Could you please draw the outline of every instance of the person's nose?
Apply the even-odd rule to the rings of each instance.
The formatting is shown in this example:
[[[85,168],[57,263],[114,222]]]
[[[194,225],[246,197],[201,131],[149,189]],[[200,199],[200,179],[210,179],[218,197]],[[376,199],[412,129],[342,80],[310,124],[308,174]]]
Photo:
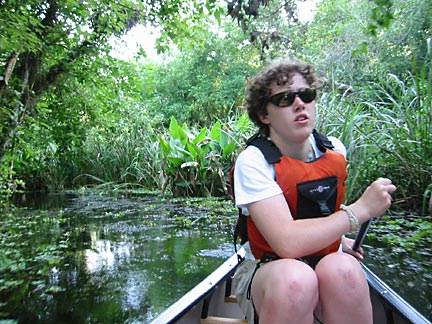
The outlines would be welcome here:
[[[305,104],[301,98],[296,94],[294,99],[293,106],[295,111],[303,110],[305,108]]]

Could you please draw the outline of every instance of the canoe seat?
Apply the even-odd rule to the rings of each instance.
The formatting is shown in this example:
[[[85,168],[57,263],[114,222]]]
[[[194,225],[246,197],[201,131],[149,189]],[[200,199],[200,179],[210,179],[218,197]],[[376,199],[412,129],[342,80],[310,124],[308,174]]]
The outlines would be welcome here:
[[[204,302],[201,319],[200,320],[200,324],[246,324],[249,322],[245,319],[229,317],[213,316],[208,316],[208,312],[210,303],[212,298],[211,294]],[[237,296],[231,293],[232,283],[232,276],[229,276],[225,282],[225,289],[224,302],[230,304],[237,304]]]
[[[201,319],[200,323],[203,324],[228,324],[226,323],[233,324],[243,324],[248,323],[247,320],[242,319],[230,318],[222,317],[210,316],[206,317],[208,318],[202,319]]]

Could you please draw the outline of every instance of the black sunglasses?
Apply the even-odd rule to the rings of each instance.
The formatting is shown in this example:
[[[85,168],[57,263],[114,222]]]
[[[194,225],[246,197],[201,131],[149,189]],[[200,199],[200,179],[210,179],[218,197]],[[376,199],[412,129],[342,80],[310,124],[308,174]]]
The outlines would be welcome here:
[[[269,97],[268,101],[279,107],[286,107],[291,105],[294,101],[296,96],[298,95],[301,100],[305,103],[309,103],[315,100],[317,93],[316,89],[309,88],[305,88],[295,92],[289,91],[284,91],[273,95]]]

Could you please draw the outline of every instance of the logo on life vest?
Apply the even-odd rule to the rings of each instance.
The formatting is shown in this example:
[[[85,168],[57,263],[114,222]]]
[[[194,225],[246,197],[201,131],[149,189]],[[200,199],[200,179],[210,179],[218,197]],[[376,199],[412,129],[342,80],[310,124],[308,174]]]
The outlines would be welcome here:
[[[320,185],[315,188],[311,188],[309,191],[310,193],[317,192],[321,193],[325,191],[330,189],[331,187],[328,185],[322,186],[324,185]]]

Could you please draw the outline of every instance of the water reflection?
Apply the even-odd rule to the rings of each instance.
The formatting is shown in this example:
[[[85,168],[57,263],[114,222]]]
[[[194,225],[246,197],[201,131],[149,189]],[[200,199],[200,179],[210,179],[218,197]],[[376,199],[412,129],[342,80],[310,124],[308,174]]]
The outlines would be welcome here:
[[[21,323],[147,323],[199,282],[234,252],[231,239],[232,225],[225,220],[230,217],[236,219],[235,211],[227,215],[206,206],[206,201],[192,205],[188,202],[163,200],[158,197],[135,197],[67,194],[49,196],[32,200],[27,196],[24,204],[35,209],[29,212],[28,217],[42,210],[50,211],[40,221],[22,231],[26,233],[25,240],[36,247],[49,249],[62,244],[61,262],[51,267],[47,284],[50,288],[40,296],[35,292],[42,291],[42,282],[39,290],[33,288],[28,300],[16,305],[8,304],[8,318],[19,318]],[[432,312],[430,308],[432,281],[430,273],[431,266],[413,259],[399,259],[383,248],[366,246],[367,258],[365,263],[399,293],[430,318]],[[210,218],[210,222],[204,224],[197,220],[192,226],[181,221],[181,215],[195,220]],[[26,243],[31,255],[35,252]],[[31,280],[32,273],[28,273],[26,280]]]
[[[44,251],[55,251],[47,254],[40,253],[32,259],[42,262],[45,255],[52,257],[57,255],[61,262],[53,262],[46,283],[40,282],[37,290],[29,292],[29,298],[21,303],[9,302],[1,318],[14,318],[23,323],[147,323],[205,277],[233,252],[232,244],[228,244],[232,227],[223,217],[233,217],[218,213],[211,226],[201,226],[199,218],[214,217],[214,211],[203,203],[193,205],[189,202],[162,200],[158,197],[135,197],[92,195],[79,195],[71,193],[63,195],[30,196],[20,197],[19,204],[30,209],[24,210],[19,218],[25,220],[16,228],[24,233],[27,241]],[[185,215],[196,221],[193,226],[189,226],[180,220]],[[34,256],[33,248],[26,243],[22,253]],[[22,272],[22,276],[32,284],[33,273]],[[213,254],[205,251],[215,251]]]
[[[91,244],[92,248],[84,250],[86,260],[87,272],[92,273],[99,271],[103,268],[110,269],[114,269],[115,256],[116,254],[123,255],[122,251],[117,250],[115,251],[111,251],[111,242],[107,240],[97,240],[97,232],[93,231],[91,234]],[[128,252],[127,249],[126,247],[126,252]]]

